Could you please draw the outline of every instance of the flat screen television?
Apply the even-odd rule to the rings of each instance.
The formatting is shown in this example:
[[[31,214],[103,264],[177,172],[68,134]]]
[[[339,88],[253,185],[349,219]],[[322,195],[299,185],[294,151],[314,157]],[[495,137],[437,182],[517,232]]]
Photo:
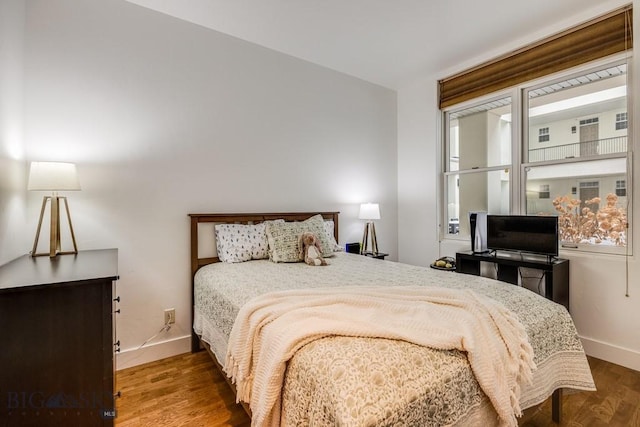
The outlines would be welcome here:
[[[558,256],[559,243],[558,226],[558,218],[554,216],[497,215],[487,215],[487,248],[492,251],[502,250],[522,252],[552,256]]]

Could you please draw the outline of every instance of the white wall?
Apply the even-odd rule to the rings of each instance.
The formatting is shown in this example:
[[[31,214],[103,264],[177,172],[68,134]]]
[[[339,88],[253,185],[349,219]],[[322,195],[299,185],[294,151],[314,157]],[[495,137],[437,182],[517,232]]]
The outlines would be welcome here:
[[[434,206],[439,202],[438,189],[440,176],[434,168],[439,164],[441,132],[436,97],[437,80],[551,34],[623,5],[620,1],[603,2],[598,10],[584,11],[536,34],[524,35],[522,39],[510,41],[508,45],[497,47],[454,68],[407,83],[398,91],[398,175],[399,261],[427,266],[436,256],[453,255],[459,249],[470,249],[467,242],[453,240],[439,241],[437,228],[439,213]],[[637,255],[628,257],[564,252],[560,255],[570,259],[570,300],[571,312],[588,354],[635,369],[640,370],[640,274]],[[637,87],[640,80],[640,60],[633,58],[632,92],[636,103],[640,97]],[[640,0],[634,0],[634,20],[636,29],[640,20]],[[640,110],[636,107],[630,115],[634,123],[640,123]],[[640,233],[635,232],[633,242],[636,252],[640,249]],[[634,223],[640,223],[640,209],[635,209],[633,217]],[[637,185],[633,190],[635,200],[640,200],[640,190]],[[640,162],[636,155],[634,169],[640,171]],[[638,138],[632,138],[636,150],[640,148]]]
[[[439,113],[434,108],[437,104],[436,81],[431,76],[406,84],[398,93],[398,252],[399,260],[406,263],[425,266],[438,257],[438,231],[437,226],[439,218],[438,206],[439,166],[440,147],[438,143],[440,136],[438,127]]]
[[[25,3],[21,0],[3,0],[0,4],[0,197],[0,265],[23,254],[28,241],[26,225],[26,172],[22,134],[23,128],[23,47],[25,16]]]
[[[376,225],[380,248],[397,259],[397,167],[396,92],[119,0],[28,0],[25,44],[25,132],[27,160],[63,160],[77,162],[82,191],[68,194],[79,249],[119,247],[119,293],[122,298],[116,329],[124,351],[118,358],[118,369],[189,350],[190,323],[189,212],[341,211],[340,225],[341,243],[360,241],[364,224],[357,219],[359,202],[379,202],[382,218]],[[163,326],[163,308],[176,308],[177,325],[154,341],[163,343],[136,352],[136,348]],[[29,225],[35,224],[42,194],[29,195]]]

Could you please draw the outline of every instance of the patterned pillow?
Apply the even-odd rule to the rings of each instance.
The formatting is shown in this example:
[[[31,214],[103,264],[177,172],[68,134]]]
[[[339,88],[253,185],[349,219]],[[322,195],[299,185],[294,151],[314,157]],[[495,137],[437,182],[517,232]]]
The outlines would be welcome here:
[[[332,248],[332,252],[342,251],[342,247],[336,242],[334,235],[334,229],[335,225],[333,220],[328,220],[324,221],[325,230],[327,235],[327,238]]]
[[[299,254],[298,240],[300,235],[305,232],[309,232],[314,233],[320,242],[323,256],[331,256],[333,252],[333,247],[328,238],[322,216],[319,214],[301,222],[292,222],[270,223],[266,225],[266,230],[269,246],[269,258],[274,262],[296,262],[301,261]]]
[[[268,243],[265,231],[266,227],[264,223],[258,224],[217,224],[214,226],[215,232],[217,251],[220,261],[231,263],[243,262],[253,259],[261,259],[268,258]]]

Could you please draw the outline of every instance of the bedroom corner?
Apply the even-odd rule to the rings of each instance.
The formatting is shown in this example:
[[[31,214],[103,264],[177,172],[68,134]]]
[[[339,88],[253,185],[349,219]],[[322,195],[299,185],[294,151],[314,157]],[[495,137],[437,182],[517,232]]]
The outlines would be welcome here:
[[[110,2],[96,1],[54,0],[45,2],[27,1],[24,58],[24,161],[63,161],[76,163],[82,186],[69,200],[79,250],[118,248],[119,263],[117,337],[121,341],[118,369],[189,351],[190,322],[188,212],[340,210],[341,244],[361,241],[363,222],[357,218],[359,203],[376,199],[384,216],[376,225],[380,250],[397,260],[397,163],[396,92],[389,89],[120,0]],[[21,251],[26,252],[37,223],[42,194],[26,194],[26,240]],[[159,333],[164,324],[163,312],[174,307],[177,321],[170,330]]]

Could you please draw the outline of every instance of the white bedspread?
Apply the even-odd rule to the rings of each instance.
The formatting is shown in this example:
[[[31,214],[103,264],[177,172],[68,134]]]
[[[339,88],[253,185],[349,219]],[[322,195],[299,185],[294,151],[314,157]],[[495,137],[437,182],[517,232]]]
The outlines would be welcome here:
[[[328,336],[314,341],[302,347],[288,363],[283,391],[281,425],[327,427],[343,424],[356,427],[409,425],[430,426],[496,425],[497,415],[475,378],[465,352],[454,350],[436,350],[407,342],[377,338]],[[297,289],[388,286],[446,287],[450,289],[470,289],[479,294],[497,301],[516,314],[525,329],[532,348],[537,369],[533,373],[533,384],[523,386],[520,405],[524,409],[542,402],[557,388],[595,390],[588,363],[574,325],[565,308],[520,287],[490,279],[381,260],[345,253],[339,253],[328,261],[330,266],[318,268],[301,263],[286,264],[260,260],[238,264],[216,263],[200,268],[195,277],[194,329],[211,348],[220,363],[224,364],[230,332],[242,306],[255,297],[274,291]]]
[[[525,329],[514,314],[499,303],[469,290],[415,287],[358,287],[354,288],[301,290],[269,293],[253,299],[242,307],[231,334],[225,369],[237,386],[237,399],[251,404],[253,426],[267,425],[275,427],[280,425],[281,393],[283,386],[286,364],[299,348],[312,341],[327,336],[346,336],[382,338],[405,341],[440,350],[465,350],[476,379],[492,403],[503,425],[517,426],[516,416],[522,415],[519,403],[522,382],[531,382],[531,371],[534,367],[532,349],[528,342]]]

